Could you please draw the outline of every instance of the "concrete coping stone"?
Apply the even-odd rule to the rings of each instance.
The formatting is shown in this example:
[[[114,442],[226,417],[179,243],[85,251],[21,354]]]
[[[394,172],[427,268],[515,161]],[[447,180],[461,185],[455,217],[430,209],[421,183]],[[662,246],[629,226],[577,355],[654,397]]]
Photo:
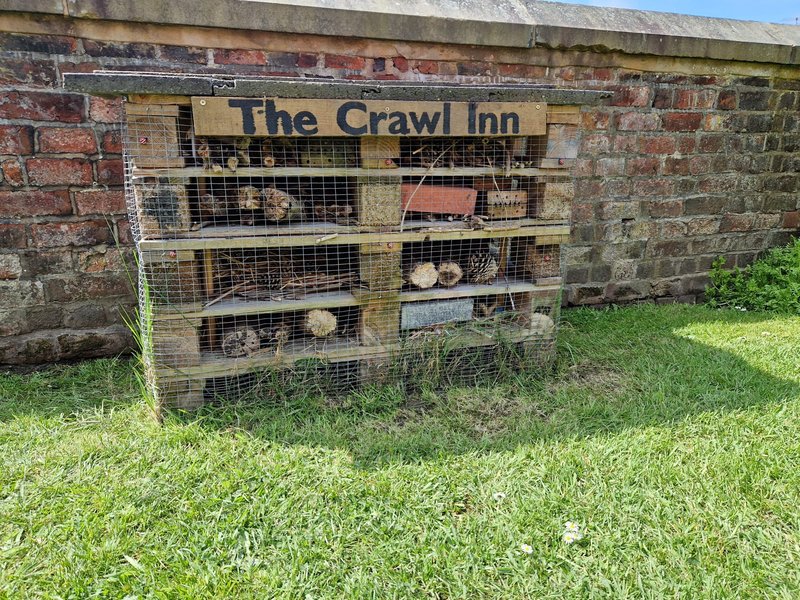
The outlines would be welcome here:
[[[258,77],[241,77],[213,75],[177,75],[173,73],[151,73],[111,71],[98,71],[91,73],[65,73],[65,86],[68,90],[104,96],[117,96],[131,94],[146,94],[192,96],[271,96],[287,98],[315,98],[441,101],[539,101],[551,104],[578,105],[593,105],[610,96],[611,92],[574,89],[563,89],[541,85],[511,84],[478,85],[474,84],[448,84],[425,82],[396,82],[346,81],[327,79],[313,79]]]
[[[409,0],[400,3],[387,0],[169,0],[140,0],[133,2],[110,2],[103,0],[4,0],[2,11],[55,14],[73,18],[237,29],[305,34],[497,47],[571,49],[678,57],[687,57],[795,65],[800,64],[800,27],[759,22],[689,16],[670,13],[564,4],[535,0]]]

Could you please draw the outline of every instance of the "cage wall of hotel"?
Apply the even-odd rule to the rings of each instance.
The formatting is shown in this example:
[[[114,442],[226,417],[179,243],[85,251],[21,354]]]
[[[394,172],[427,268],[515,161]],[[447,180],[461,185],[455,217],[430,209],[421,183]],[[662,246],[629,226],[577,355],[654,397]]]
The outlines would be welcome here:
[[[379,383],[407,384],[424,380],[475,380],[492,373],[547,364],[553,357],[563,269],[560,247],[568,239],[572,189],[570,172],[576,158],[578,106],[543,106],[546,125],[540,135],[361,136],[301,137],[197,134],[197,120],[187,99],[161,97],[157,103],[126,103],[126,186],[132,229],[139,253],[141,304],[148,380],[161,406],[191,408],[213,397],[232,398],[265,380],[286,384],[294,378],[328,389]]]

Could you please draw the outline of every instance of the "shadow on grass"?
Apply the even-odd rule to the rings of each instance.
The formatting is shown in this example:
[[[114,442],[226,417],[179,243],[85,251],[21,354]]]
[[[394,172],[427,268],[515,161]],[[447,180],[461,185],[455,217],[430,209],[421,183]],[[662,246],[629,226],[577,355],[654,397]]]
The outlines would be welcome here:
[[[310,392],[299,397],[279,397],[269,385],[259,388],[259,398],[228,406],[207,406],[195,415],[174,418],[180,421],[186,419],[219,431],[246,430],[249,434],[278,444],[333,448],[348,451],[357,467],[369,469],[389,463],[414,462],[451,455],[488,451],[503,451],[539,441],[597,435],[626,429],[669,425],[698,413],[741,410],[800,396],[800,360],[785,335],[787,325],[800,336],[800,320],[684,306],[664,307],[642,306],[608,311],[576,310],[566,311],[559,341],[559,359],[554,372],[546,375],[520,374],[507,381],[445,391],[425,390],[408,397],[399,387],[363,391],[332,402]]]

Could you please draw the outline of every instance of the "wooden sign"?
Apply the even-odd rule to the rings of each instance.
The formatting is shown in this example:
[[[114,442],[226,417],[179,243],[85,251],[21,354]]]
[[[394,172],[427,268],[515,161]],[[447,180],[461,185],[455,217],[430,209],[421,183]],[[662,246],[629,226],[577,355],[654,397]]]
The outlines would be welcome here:
[[[358,100],[200,97],[193,97],[192,102],[195,135],[202,136],[416,136],[542,135],[546,132],[546,104],[539,102],[433,102]]]

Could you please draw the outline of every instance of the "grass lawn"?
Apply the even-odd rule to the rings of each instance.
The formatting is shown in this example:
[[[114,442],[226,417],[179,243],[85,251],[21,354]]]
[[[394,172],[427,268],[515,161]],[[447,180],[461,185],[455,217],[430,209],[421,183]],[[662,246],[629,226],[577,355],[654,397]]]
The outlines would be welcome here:
[[[501,386],[453,390],[409,399],[393,393],[354,396],[336,405],[311,397],[226,408],[207,408],[194,418],[169,417],[163,427],[152,423],[125,361],[95,361],[27,376],[0,375],[0,597],[95,598],[731,598],[800,598],[800,319],[684,306],[641,307],[607,311],[568,310],[560,336],[558,372],[539,379],[526,375]],[[578,522],[586,536],[570,546],[561,540],[566,520]]]

